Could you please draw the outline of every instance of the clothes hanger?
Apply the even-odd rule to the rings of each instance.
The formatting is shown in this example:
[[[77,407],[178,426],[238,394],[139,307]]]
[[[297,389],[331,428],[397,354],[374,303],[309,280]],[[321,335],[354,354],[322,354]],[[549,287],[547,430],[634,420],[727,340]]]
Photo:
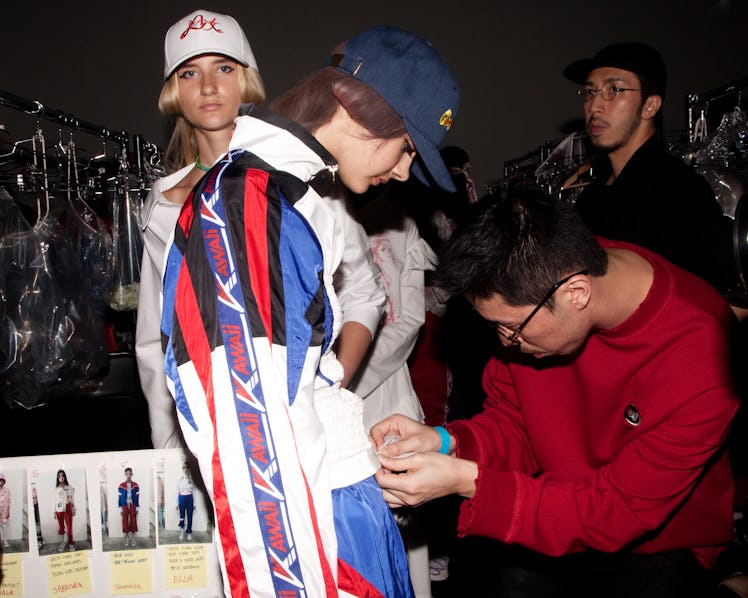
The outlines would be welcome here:
[[[44,205],[42,210],[41,198],[37,192],[36,196],[37,218],[34,228],[41,226],[43,222],[49,214],[50,205],[49,186],[46,157],[46,146],[44,134],[39,121],[37,121],[35,134],[32,140],[33,164],[35,172],[39,172],[39,167],[41,163],[42,186]]]
[[[700,115],[694,125],[693,138],[693,142],[699,143],[705,140],[708,136],[708,132],[706,114],[708,110],[709,104],[708,100],[705,106],[701,111]]]

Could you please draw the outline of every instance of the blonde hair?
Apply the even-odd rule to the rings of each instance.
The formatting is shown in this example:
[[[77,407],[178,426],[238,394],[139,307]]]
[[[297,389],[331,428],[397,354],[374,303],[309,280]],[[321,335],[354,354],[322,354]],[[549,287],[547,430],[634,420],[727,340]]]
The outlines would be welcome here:
[[[163,158],[163,164],[167,173],[172,173],[193,162],[198,154],[197,143],[194,132],[194,127],[183,117],[179,98],[178,75],[176,71],[164,82],[158,101],[158,107],[161,113],[174,118],[174,127]],[[265,90],[263,81],[257,69],[237,64],[237,70],[239,81],[241,103],[250,102],[260,104],[265,101]]]

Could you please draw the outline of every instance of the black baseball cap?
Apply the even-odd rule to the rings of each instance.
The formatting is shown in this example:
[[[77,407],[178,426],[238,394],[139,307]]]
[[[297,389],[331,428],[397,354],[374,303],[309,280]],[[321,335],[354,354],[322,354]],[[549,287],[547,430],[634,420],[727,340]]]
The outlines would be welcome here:
[[[626,70],[646,79],[650,86],[652,92],[664,98],[667,78],[665,64],[659,52],[647,44],[639,42],[625,42],[606,46],[598,52],[591,58],[580,59],[568,65],[563,72],[565,77],[575,83],[582,85],[586,83],[588,75],[592,70],[603,67],[612,67]]]

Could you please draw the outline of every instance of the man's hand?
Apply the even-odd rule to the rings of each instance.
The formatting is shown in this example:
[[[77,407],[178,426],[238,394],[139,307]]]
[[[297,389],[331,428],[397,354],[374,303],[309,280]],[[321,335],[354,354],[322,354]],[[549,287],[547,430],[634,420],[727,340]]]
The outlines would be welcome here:
[[[441,443],[441,437],[432,427],[420,423],[404,415],[398,414],[388,417],[372,427],[369,432],[377,454],[392,457],[397,457],[405,454],[435,452],[439,450]]]
[[[399,458],[395,458],[380,454],[379,458],[382,468],[375,475],[375,479],[383,490],[383,495],[387,503],[392,507],[405,506],[416,506],[433,499],[452,494],[457,494],[469,498],[475,494],[475,480],[478,475],[478,468],[475,462],[435,452],[430,452]]]

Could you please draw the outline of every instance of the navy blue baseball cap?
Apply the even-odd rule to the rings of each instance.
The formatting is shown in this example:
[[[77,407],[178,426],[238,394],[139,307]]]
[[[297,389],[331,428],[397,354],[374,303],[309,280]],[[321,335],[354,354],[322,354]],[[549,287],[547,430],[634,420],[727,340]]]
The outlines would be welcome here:
[[[417,157],[412,166],[413,173],[424,183],[431,186],[428,174],[442,189],[454,192],[454,184],[439,152],[439,147],[451,125],[459,107],[460,95],[459,86],[449,68],[429,42],[414,34],[391,26],[376,26],[348,39],[339,53],[327,57],[327,64],[365,83],[378,92],[402,119],[417,151]]]

